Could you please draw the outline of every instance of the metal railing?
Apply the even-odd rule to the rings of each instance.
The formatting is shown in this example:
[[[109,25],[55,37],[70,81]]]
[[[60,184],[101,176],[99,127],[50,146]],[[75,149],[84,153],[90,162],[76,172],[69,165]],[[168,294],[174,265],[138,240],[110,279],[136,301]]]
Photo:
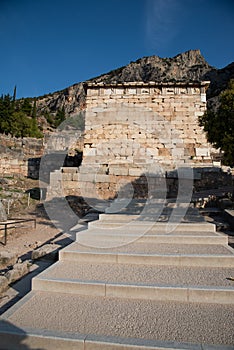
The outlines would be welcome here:
[[[11,229],[18,227],[26,227],[24,226],[17,226],[17,224],[20,224],[28,222],[34,222],[34,228],[36,228],[36,219],[27,219],[11,218],[13,219],[9,219],[8,222],[1,222],[0,225],[0,238],[1,236],[1,231],[4,231],[3,238],[3,242],[0,242],[1,244],[6,245],[7,243],[7,239],[8,231]]]

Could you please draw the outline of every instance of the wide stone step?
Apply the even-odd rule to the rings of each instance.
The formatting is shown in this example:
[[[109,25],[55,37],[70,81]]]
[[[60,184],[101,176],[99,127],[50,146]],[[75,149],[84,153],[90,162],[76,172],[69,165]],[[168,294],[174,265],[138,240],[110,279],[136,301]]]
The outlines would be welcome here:
[[[34,278],[32,286],[33,290],[67,293],[96,296],[126,298],[137,298],[155,300],[166,300],[190,302],[215,303],[234,304],[234,283],[227,278],[232,275],[233,270],[230,268],[207,268],[163,266],[120,264],[107,264],[71,262],[64,261],[56,263],[38,276]]]
[[[100,220],[89,222],[87,227],[91,228],[108,229],[121,228],[128,232],[128,230],[133,230],[136,232],[147,232],[151,234],[160,232],[163,233],[167,233],[180,231],[205,232],[216,232],[216,227],[214,224],[205,222],[193,223],[178,222],[176,223],[158,222],[146,220],[135,220],[127,217],[127,222],[125,218],[122,221],[118,219],[111,221],[107,220],[99,221]]]
[[[149,235],[148,232],[142,234],[138,233],[135,233],[135,230],[125,230],[121,228],[119,229],[98,229],[93,228],[76,233],[76,241],[82,244],[101,246],[103,247],[110,245],[110,241],[114,246],[125,244],[136,241],[143,243],[160,243],[167,244],[165,243],[176,244],[209,244],[213,245],[224,244],[228,244],[228,236],[226,235],[213,232],[202,232],[184,231],[180,232],[178,231],[167,234],[160,234],[155,232]]]
[[[182,245],[166,244],[154,244],[138,243],[136,242],[118,247],[112,248],[109,247],[105,249],[94,247],[83,246],[77,242],[71,244],[67,247],[60,251],[60,260],[76,261],[83,262],[115,263],[163,265],[186,266],[199,266],[222,267],[234,267],[234,257],[233,250],[227,246],[223,245],[190,245],[186,244]]]
[[[119,254],[109,253],[96,253],[82,252],[66,251],[61,254],[61,259],[65,259],[71,261],[79,261],[102,262],[106,263],[111,262],[120,263],[141,264],[164,265],[187,266],[199,266],[222,267],[234,267],[234,260],[232,256],[212,255],[214,256],[206,255],[175,255],[171,254],[166,255],[132,254],[130,255],[118,253]]]
[[[165,256],[171,255],[171,254],[180,256],[185,255],[189,255],[200,256],[204,255],[217,256],[217,255],[234,257],[234,250],[227,245],[221,245],[197,244],[189,245],[185,244],[175,245],[169,242],[165,244],[151,243],[150,245],[146,243],[136,241],[121,246],[101,248],[83,245],[78,242],[74,242],[66,247],[60,251],[60,255],[69,251],[70,252],[82,253],[85,252],[89,253],[112,254],[123,254],[128,255],[135,254],[154,254],[156,255],[161,254],[165,254]]]
[[[122,299],[114,297],[106,297],[84,296],[66,293],[36,292],[31,293],[5,313],[2,322],[0,334],[1,339],[0,348],[9,350],[25,348],[51,350],[72,350],[76,349],[89,350],[149,349],[185,349],[198,350],[205,349],[213,349],[217,346],[224,350],[233,349],[234,337],[233,331],[234,315],[234,305],[209,304],[132,299]]]

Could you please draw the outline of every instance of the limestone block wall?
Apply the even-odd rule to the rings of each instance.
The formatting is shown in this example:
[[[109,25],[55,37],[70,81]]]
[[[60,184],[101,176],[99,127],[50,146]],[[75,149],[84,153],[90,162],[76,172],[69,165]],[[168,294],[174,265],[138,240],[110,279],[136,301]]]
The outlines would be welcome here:
[[[163,164],[169,164],[169,161],[178,159],[185,162],[191,158],[195,161],[202,161],[206,160],[210,161],[210,155],[211,147],[207,142],[205,135],[202,129],[198,124],[198,117],[202,115],[206,109],[206,90],[209,84],[208,82],[194,83],[172,83],[162,84],[151,82],[153,83],[127,83],[112,85],[92,84],[88,84],[87,89],[85,134],[84,145],[86,152],[83,157],[102,156],[100,149],[100,142],[113,142],[113,140],[119,140],[116,145],[117,149],[121,148],[125,150],[125,154],[120,152],[116,152],[114,146],[110,151],[116,153],[115,158],[120,154],[120,158],[135,156],[136,152],[132,145],[136,140],[141,145],[142,150],[140,155],[148,159],[152,158]],[[95,160],[100,163],[100,157]]]
[[[184,83],[155,83],[131,82],[129,83],[117,84],[89,83],[86,87],[87,92],[83,160],[76,176],[78,182],[77,186],[71,185],[69,190],[83,191],[95,196],[95,191],[105,198],[113,197],[117,193],[119,188],[125,188],[124,183],[131,182],[140,189],[143,183],[147,182],[152,175],[165,176],[166,171],[188,164],[193,165],[211,164],[211,152],[214,151],[208,143],[204,132],[198,123],[198,118],[206,111],[206,90],[210,82]]]
[[[30,172],[33,175],[35,171],[38,167],[38,160],[44,152],[44,143],[43,139],[27,138],[19,138],[13,137],[9,135],[0,134],[0,151],[1,155],[0,166],[0,175],[4,176],[17,174],[23,176],[28,176]]]

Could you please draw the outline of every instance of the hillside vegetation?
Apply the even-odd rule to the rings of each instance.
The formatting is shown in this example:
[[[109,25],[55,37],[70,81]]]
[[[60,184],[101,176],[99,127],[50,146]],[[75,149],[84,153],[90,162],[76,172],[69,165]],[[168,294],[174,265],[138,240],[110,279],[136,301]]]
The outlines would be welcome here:
[[[16,92],[16,88],[13,97],[8,94],[6,95],[2,95],[0,99],[0,132],[3,133],[18,137],[32,137],[39,138],[43,137],[43,133],[39,130],[36,116],[36,101],[35,99],[33,106],[30,99],[24,99],[18,102],[15,98]]]

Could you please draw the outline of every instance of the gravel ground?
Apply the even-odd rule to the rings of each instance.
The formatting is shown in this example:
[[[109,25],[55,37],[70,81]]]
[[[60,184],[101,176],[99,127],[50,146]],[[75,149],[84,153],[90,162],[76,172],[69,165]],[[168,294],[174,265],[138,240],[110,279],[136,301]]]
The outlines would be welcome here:
[[[203,343],[207,344],[228,345],[234,345],[234,334],[233,330],[234,318],[234,306],[226,305],[190,303],[168,302],[159,302],[148,300],[135,300],[95,297],[89,297],[63,294],[38,292],[35,296],[14,313],[8,320],[20,328],[27,327],[39,329],[55,330],[70,333],[78,333],[116,336],[163,340],[172,340],[180,342]]]
[[[202,268],[190,267],[158,266],[124,264],[96,264],[64,261],[65,262],[60,262],[44,272],[42,277],[47,278],[70,279],[74,280],[107,282],[118,283],[131,283],[153,285],[180,285],[187,286],[191,285],[208,286],[223,286],[234,287],[234,282],[227,279],[229,277],[234,276],[234,269],[228,268]]]
[[[190,245],[186,244],[171,244],[141,243],[135,242],[130,244],[126,244],[120,247],[103,249],[99,248],[93,248],[79,244],[76,242],[64,249],[69,251],[94,252],[112,252],[121,253],[158,254],[178,254],[207,255],[205,254],[214,255],[233,255],[234,257],[232,250],[227,248],[223,245],[204,245],[194,244]]]

